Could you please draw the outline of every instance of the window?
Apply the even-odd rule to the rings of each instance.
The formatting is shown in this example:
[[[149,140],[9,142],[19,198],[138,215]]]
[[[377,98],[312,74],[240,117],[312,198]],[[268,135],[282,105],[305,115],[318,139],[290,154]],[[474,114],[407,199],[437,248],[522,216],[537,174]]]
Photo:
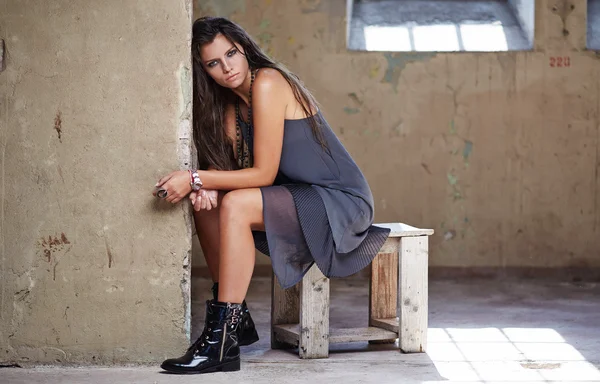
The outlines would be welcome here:
[[[587,48],[594,50],[600,50],[600,0],[588,0],[587,11]]]
[[[535,0],[496,0],[490,1],[468,0],[348,0],[350,9],[349,16],[349,31],[348,46],[349,50],[374,51],[434,51],[438,52],[469,51],[494,51],[529,50],[533,48],[534,18]]]

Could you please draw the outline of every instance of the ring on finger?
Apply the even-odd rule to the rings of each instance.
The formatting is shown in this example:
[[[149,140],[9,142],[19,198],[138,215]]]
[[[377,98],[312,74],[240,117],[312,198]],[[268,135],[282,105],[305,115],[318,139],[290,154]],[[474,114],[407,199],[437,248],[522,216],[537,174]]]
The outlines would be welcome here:
[[[168,195],[168,193],[166,189],[160,188],[157,192],[157,197],[158,197],[162,199],[166,198]]]

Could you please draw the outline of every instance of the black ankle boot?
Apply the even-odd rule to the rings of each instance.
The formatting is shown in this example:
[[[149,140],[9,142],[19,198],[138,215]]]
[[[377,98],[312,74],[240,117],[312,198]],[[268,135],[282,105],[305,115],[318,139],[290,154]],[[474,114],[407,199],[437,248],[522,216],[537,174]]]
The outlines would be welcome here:
[[[240,323],[238,327],[238,334],[239,346],[245,346],[250,345],[258,341],[259,337],[255,325],[251,316],[245,300],[242,303],[242,314]],[[214,301],[218,301],[218,283],[214,283],[211,289],[213,294]]]
[[[240,323],[241,313],[241,304],[224,303],[213,301],[208,301],[204,331],[198,340],[189,347],[186,353],[182,357],[166,360],[161,364],[161,368],[172,373],[178,373],[195,374],[222,371],[240,371],[240,352],[238,342],[237,328]]]

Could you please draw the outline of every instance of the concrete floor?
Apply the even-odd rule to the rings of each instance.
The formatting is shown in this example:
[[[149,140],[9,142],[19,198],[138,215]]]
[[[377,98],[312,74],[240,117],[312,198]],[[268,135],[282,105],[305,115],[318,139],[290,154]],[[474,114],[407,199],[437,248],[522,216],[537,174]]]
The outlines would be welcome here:
[[[243,348],[241,372],[186,376],[162,374],[158,367],[8,368],[0,369],[0,384],[67,383],[170,383],[280,383],[334,382],[355,383],[576,383],[600,383],[600,283],[570,283],[551,281],[474,279],[467,281],[439,280],[430,282],[430,318],[427,354],[402,354],[391,345],[370,346],[366,343],[333,345],[329,360],[299,360],[296,351],[270,350],[268,325],[270,302],[269,278],[257,278],[251,284],[248,301],[261,338],[260,342]],[[366,326],[368,296],[367,280],[350,278],[332,281],[331,323],[333,327]],[[210,282],[198,278],[193,280],[193,312],[194,336],[199,330],[205,300],[209,292]]]
[[[370,0],[355,3],[351,20],[348,48],[352,50],[396,51],[490,51],[527,50],[532,48],[514,13],[506,1],[452,0]],[[482,38],[484,33],[494,33],[494,25],[500,23],[500,33],[505,40],[503,44],[496,42],[497,33],[484,38],[484,42],[472,44],[470,43],[475,37]],[[368,27],[393,27],[397,29],[384,32],[369,33]],[[461,25],[480,26],[488,26],[487,30],[475,30],[471,32],[460,28]],[[435,28],[437,26],[453,26],[452,30]],[[450,39],[451,34],[454,38]]]

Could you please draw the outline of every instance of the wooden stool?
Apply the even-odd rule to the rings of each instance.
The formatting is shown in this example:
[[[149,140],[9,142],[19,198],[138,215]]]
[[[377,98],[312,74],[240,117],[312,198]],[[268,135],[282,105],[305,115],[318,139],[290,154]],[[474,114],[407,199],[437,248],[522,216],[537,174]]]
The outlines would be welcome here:
[[[299,348],[299,358],[327,358],[329,354],[329,343],[336,343],[358,341],[393,341],[399,337],[399,347],[404,353],[425,352],[427,340],[428,314],[428,237],[435,232],[431,229],[418,229],[402,223],[374,224],[391,229],[390,235],[371,264],[369,328],[329,329],[329,281],[314,264],[301,281],[295,286],[286,290],[281,289],[273,275],[272,283],[271,344],[272,349],[286,348],[290,346]]]

